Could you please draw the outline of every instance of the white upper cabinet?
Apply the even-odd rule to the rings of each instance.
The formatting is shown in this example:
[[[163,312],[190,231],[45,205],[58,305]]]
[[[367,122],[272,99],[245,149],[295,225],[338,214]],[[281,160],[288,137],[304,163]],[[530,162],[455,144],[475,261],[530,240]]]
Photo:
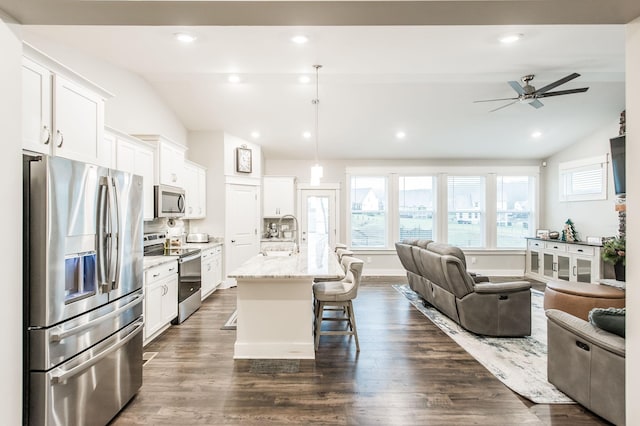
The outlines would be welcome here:
[[[278,217],[289,214],[294,216],[295,212],[295,177],[281,176],[265,176],[263,179],[263,217]]]
[[[136,138],[116,131],[111,129],[105,130],[105,139],[113,138],[115,142],[115,155],[116,159],[114,167],[120,170],[138,175],[143,177],[143,219],[146,221],[154,219],[154,178],[155,174],[154,164],[155,150],[153,146]]]
[[[186,204],[185,205],[185,219],[205,218],[206,214],[206,169],[195,163],[185,161],[184,166],[184,184]]]
[[[23,113],[23,148],[32,151],[97,164],[105,164],[110,160],[102,157],[106,154],[103,146],[104,108],[105,100],[110,94],[42,53],[25,44],[22,73],[23,79],[22,89]]]
[[[175,143],[164,137],[159,135],[133,135],[138,138],[156,145],[157,155],[157,182],[162,185],[166,185],[183,188],[184,186],[184,166],[186,147]]]

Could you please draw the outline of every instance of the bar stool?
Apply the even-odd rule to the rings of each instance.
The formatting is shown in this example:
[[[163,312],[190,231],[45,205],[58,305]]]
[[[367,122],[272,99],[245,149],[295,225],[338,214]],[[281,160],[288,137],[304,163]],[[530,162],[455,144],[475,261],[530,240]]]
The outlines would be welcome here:
[[[355,316],[352,300],[356,298],[358,289],[361,279],[364,262],[362,260],[349,256],[343,256],[343,262],[347,276],[342,281],[325,281],[314,283],[313,285],[315,316],[315,348],[318,350],[320,335],[345,335],[354,336],[356,344],[356,351],[360,351]],[[322,331],[322,320],[331,321],[348,321],[348,326],[346,330],[334,330]],[[338,316],[324,317],[325,308],[338,308],[337,312],[343,311]]]

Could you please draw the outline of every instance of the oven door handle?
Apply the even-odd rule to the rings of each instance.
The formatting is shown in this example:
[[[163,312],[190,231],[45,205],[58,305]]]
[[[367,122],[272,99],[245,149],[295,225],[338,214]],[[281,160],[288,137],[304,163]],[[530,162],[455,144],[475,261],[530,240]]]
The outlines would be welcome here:
[[[183,263],[194,260],[200,258],[201,258],[201,254],[199,251],[198,253],[180,258],[179,259],[179,263]]]
[[[51,378],[51,384],[57,384],[62,383],[88,369],[106,357],[110,355],[126,344],[136,336],[143,326],[144,322],[141,319],[124,329],[134,328],[129,334],[118,342],[79,365],[63,372],[59,374],[53,374]]]
[[[77,327],[72,328],[62,332],[56,333],[52,333],[50,336],[50,342],[58,342],[68,337],[95,326],[103,322],[111,319],[123,312],[131,308],[143,300],[143,294],[139,294],[130,302],[105,315],[90,321]]]

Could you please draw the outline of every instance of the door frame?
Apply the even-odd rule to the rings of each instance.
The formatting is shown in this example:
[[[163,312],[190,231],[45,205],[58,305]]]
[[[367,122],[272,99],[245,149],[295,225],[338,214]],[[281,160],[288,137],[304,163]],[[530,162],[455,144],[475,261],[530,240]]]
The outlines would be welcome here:
[[[305,184],[297,184],[297,194],[296,210],[300,219],[301,219],[303,213],[302,208],[303,191],[321,190],[326,191],[334,191],[335,197],[335,207],[334,205],[335,213],[335,242],[341,242],[341,212],[340,208],[341,192],[341,188],[339,183],[324,183],[317,185]]]

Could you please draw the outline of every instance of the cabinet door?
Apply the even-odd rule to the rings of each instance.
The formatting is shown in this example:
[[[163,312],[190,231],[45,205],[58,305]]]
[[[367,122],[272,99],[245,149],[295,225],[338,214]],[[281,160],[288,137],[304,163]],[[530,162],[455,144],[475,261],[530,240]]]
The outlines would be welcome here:
[[[206,170],[198,168],[197,172],[198,202],[198,209],[197,213],[198,217],[202,218],[206,217]]]
[[[214,285],[217,286],[222,283],[223,279],[223,273],[222,254],[221,250],[214,254],[214,260],[213,264],[214,274]]]
[[[556,275],[554,278],[567,281],[571,281],[571,259],[569,255],[558,254],[556,257]]]
[[[54,98],[53,118],[53,153],[58,156],[91,163],[97,164],[100,153],[100,147],[103,138],[104,118],[104,101],[101,96],[58,75],[54,75]]]
[[[209,295],[207,294],[214,289],[216,285],[215,281],[214,266],[214,260],[213,255],[210,254],[207,258],[203,260],[201,265],[202,271],[202,298],[204,299],[205,295]]]
[[[197,199],[199,195],[198,188],[197,168],[191,164],[186,163],[184,164],[183,187],[185,190],[185,219],[190,219],[197,216],[197,209],[198,201]]]
[[[540,274],[541,254],[539,250],[530,250],[529,253],[527,267],[527,272],[538,275]]]
[[[294,200],[294,183],[295,181],[293,177],[264,177],[263,182],[263,216],[268,217],[278,217],[283,215],[295,213]]]
[[[119,170],[130,173],[135,173],[136,169],[136,145],[129,141],[119,138],[118,137],[116,145],[116,168]]]
[[[160,142],[159,147],[159,179],[161,184],[180,187],[184,185],[183,181],[184,165],[184,150],[165,142]]]
[[[138,146],[136,150],[135,161],[135,173],[143,177],[143,219],[146,221],[153,220],[154,216],[154,151],[152,148],[144,146]]]
[[[28,150],[46,154],[51,154],[52,136],[52,100],[51,75],[50,71],[38,64],[26,58],[23,58],[22,77],[22,144],[23,148]]]
[[[144,335],[144,339],[146,340],[162,327],[164,323],[162,311],[163,302],[162,302],[165,289],[163,282],[157,281],[145,287],[145,312]]]
[[[98,164],[104,167],[109,168],[117,168],[117,140],[116,136],[111,133],[105,131],[103,135],[103,141],[101,145],[99,160]]]
[[[571,277],[572,281],[587,283],[591,283],[596,281],[600,278],[594,279],[592,268],[593,270],[593,262],[591,258],[574,256],[572,260],[572,275]]]
[[[163,281],[165,288],[166,288],[164,296],[162,298],[162,307],[163,325],[168,323],[172,320],[177,317],[178,313],[178,275],[175,274]]]

